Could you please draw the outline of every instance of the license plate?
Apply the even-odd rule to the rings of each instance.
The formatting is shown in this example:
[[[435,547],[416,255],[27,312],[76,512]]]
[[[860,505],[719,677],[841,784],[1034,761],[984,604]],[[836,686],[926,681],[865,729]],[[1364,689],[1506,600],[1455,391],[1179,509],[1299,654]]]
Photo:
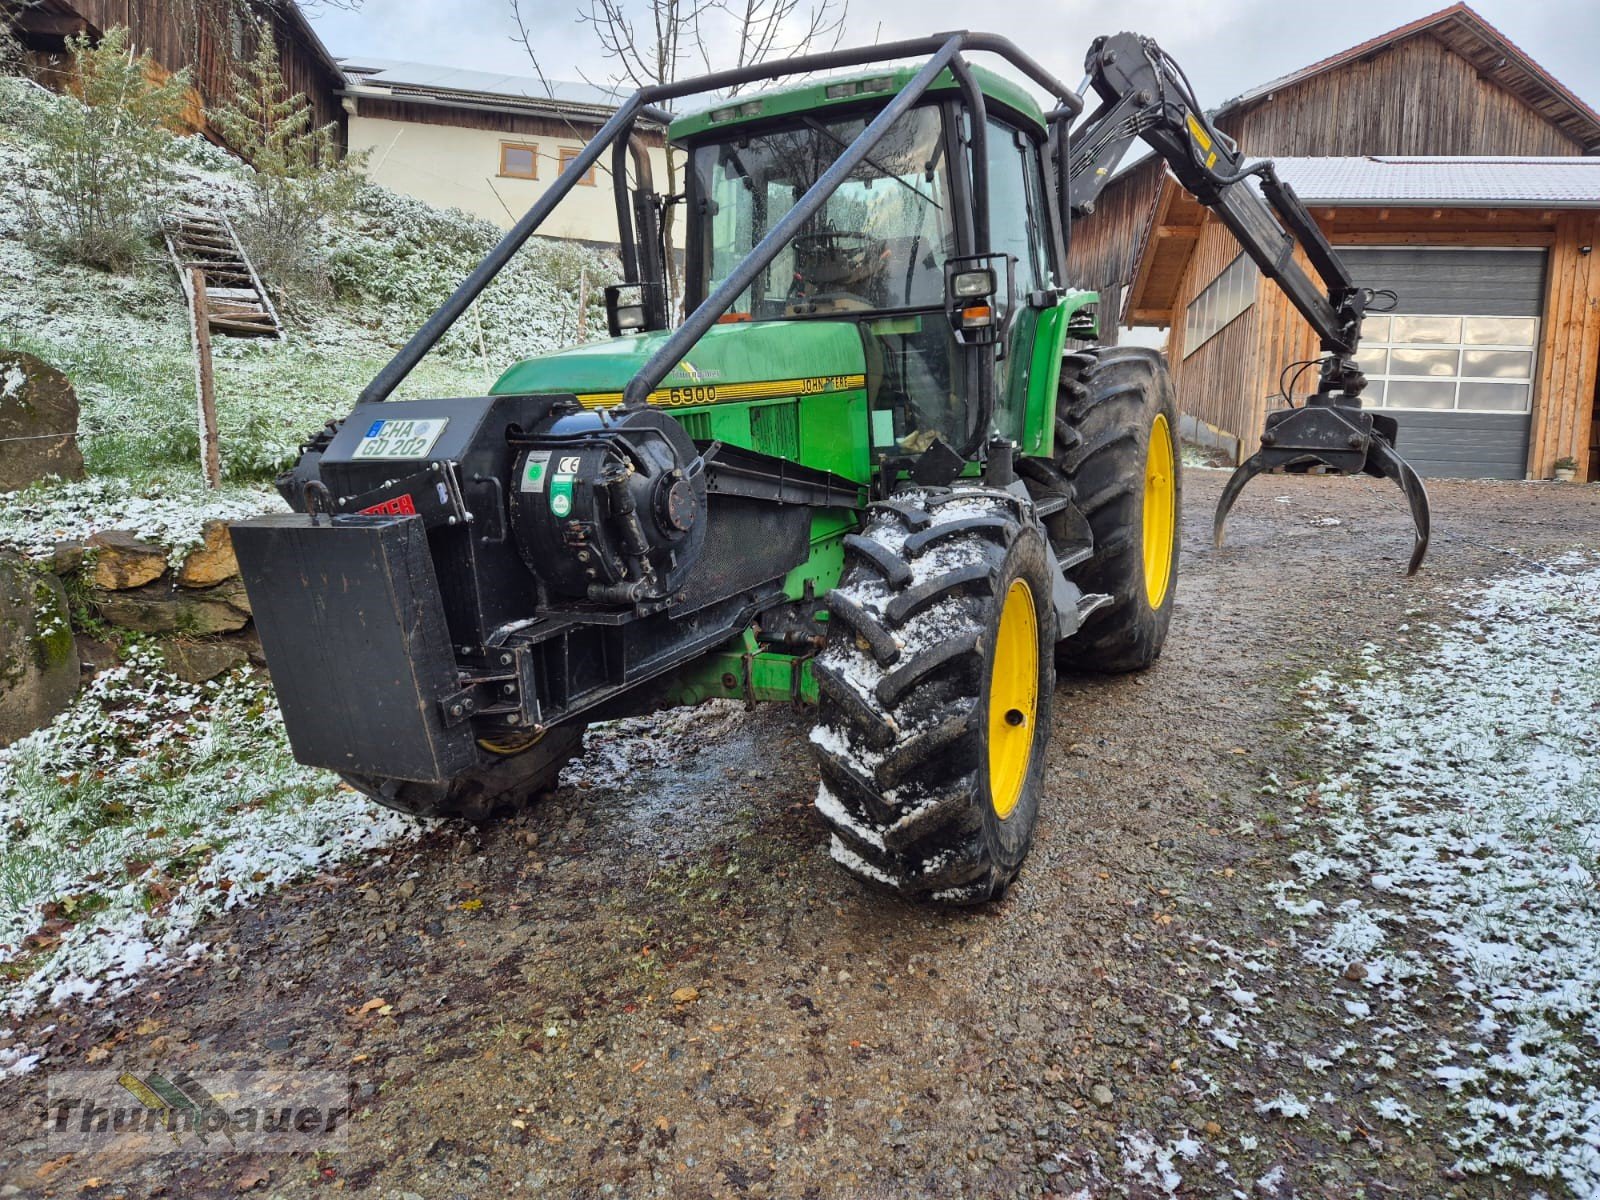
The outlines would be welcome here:
[[[359,442],[352,457],[359,459],[413,459],[427,456],[448,424],[448,418],[431,419],[383,419],[374,421]]]

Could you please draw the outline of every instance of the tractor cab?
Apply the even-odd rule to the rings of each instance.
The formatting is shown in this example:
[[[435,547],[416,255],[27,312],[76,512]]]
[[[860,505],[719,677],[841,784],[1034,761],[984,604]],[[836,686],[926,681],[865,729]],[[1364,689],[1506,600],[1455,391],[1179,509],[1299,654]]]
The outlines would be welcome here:
[[[993,434],[1023,445],[1033,356],[1041,314],[1050,313],[1057,333],[1061,316],[1060,236],[1043,173],[1047,120],[1027,92],[994,72],[971,68],[967,93],[980,96],[982,134],[974,135],[975,113],[956,77],[947,71],[886,133],[749,281],[718,320],[722,323],[849,322],[861,339],[873,453],[878,460],[917,456],[938,442],[960,451]],[[813,82],[715,107],[674,121],[669,137],[687,153],[685,305],[691,311],[719,289],[862,133],[914,73],[909,70]],[[972,170],[976,153],[983,153],[985,172]]]

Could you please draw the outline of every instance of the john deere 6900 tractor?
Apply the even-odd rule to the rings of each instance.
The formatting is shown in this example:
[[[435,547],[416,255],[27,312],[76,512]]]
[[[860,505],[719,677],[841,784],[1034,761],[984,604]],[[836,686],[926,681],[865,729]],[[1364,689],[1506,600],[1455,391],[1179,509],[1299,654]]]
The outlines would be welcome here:
[[[717,697],[814,703],[819,811],[833,831],[832,855],[859,878],[942,903],[980,902],[1004,891],[1025,859],[1041,803],[1056,667],[1117,673],[1149,667],[1163,650],[1178,580],[1180,484],[1176,407],[1162,357],[1146,349],[1093,346],[1095,297],[1068,287],[1067,242],[1131,141],[1142,136],[1293,299],[1323,338],[1320,388],[1302,404],[1274,414],[1261,451],[1230,484],[1217,522],[1249,474],[1279,464],[1390,474],[1408,490],[1424,548],[1427,506],[1419,482],[1393,451],[1394,424],[1362,410],[1354,354],[1368,301],[1269,162],[1252,165],[1207,120],[1180,73],[1153,42],[1126,33],[1095,42],[1087,62],[1098,110],[1010,43],[992,35],[956,33],[734,71],[634,93],[523,219],[279,484],[296,512],[237,523],[232,533],[296,756],[335,771],[379,802],[416,814],[483,819],[550,786],[590,721]],[[588,169],[609,151],[625,282],[606,291],[612,338],[509,366],[487,396],[390,402],[389,394]],[[684,195],[657,195],[635,122],[661,124],[688,159]],[[664,204],[685,210],[684,318],[674,324],[660,227]],[[833,74],[675,118],[657,103],[820,70]],[[1044,109],[1020,83],[967,63],[973,51],[997,56],[1049,98]],[[1306,249],[1321,287],[1293,261],[1296,244]]]

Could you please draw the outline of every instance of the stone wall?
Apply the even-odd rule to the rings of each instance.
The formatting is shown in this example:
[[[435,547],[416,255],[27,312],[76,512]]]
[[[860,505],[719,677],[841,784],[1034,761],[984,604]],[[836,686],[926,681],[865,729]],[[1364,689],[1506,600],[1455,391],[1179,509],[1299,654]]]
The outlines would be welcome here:
[[[260,654],[251,623],[251,611],[225,521],[206,522],[202,542],[173,565],[167,549],[118,530],[98,533],[82,546],[67,544],[57,550],[58,569],[66,568],[91,620],[81,622],[80,637],[103,641],[121,631],[154,636],[160,641],[173,673],[193,682],[207,680]]]

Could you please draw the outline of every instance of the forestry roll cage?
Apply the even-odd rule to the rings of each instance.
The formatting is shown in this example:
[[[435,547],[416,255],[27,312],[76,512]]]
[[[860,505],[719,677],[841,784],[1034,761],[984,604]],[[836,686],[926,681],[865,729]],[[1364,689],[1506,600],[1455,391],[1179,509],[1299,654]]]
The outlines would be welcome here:
[[[998,55],[1048,92],[1057,105],[1045,115],[1053,166],[1048,221],[1055,260],[1063,271],[1070,220],[1089,212],[1129,145],[1141,138],[1163,158],[1178,181],[1228,227],[1265,276],[1278,285],[1321,338],[1319,389],[1300,405],[1269,413],[1261,449],[1238,468],[1225,487],[1214,517],[1214,540],[1220,546],[1226,513],[1250,477],[1272,468],[1302,470],[1319,462],[1342,473],[1362,472],[1394,480],[1406,494],[1416,531],[1408,573],[1415,573],[1426,551],[1431,521],[1423,482],[1393,447],[1398,425],[1392,416],[1363,411],[1360,395],[1367,382],[1355,359],[1363,314],[1375,293],[1358,286],[1295,192],[1265,159],[1248,165],[1232,140],[1215,128],[1196,100],[1183,72],[1152,39],[1126,33],[1096,39],[1089,49],[1082,92],[1093,89],[1102,102],[1075,131],[1071,124],[1085,109],[1082,97],[1009,41],[997,35],[960,31],[868,47],[811,54],[634,90],[547,190],[361,392],[361,403],[383,402],[488,285],[609,147],[625,283],[606,289],[606,305],[613,332],[623,328],[661,330],[669,325],[660,206],[677,198],[655,195],[647,150],[634,128],[640,118],[666,128],[673,117],[657,103],[778,78],[927,56],[926,61],[727,276],[663,342],[623,388],[622,409],[637,409],[862,163],[897,121],[948,69],[970,117],[967,140],[972,205],[959,214],[970,260],[990,253],[986,101],[963,54],[971,50]],[[937,457],[974,460],[985,445],[994,411],[994,370],[974,369],[975,413],[965,444]],[[973,337],[957,339],[967,352],[993,359],[1000,342],[973,329]],[[1294,259],[1301,249],[1321,279],[1321,287]],[[627,161],[631,154],[637,185],[629,195]],[[622,305],[621,293],[637,289],[638,303]]]
[[[690,313],[624,387],[622,407],[639,408],[663,380],[877,146],[897,119],[919,101],[947,68],[971,116],[969,138],[972,200],[968,241],[974,257],[989,253],[989,196],[985,99],[963,55],[967,51],[991,53],[1011,64],[1050,94],[1057,106],[1045,116],[1053,137],[1065,147],[1068,125],[1084,109],[1081,97],[1006,38],[990,34],[959,31],[867,47],[824,52],[705,75],[689,81],[643,87],[632,93],[545,192],[361,392],[360,403],[383,402],[474,301],[609,147],[612,152],[612,176],[625,282],[606,290],[607,309],[614,326],[620,313],[630,311],[631,328],[659,330],[668,326],[663,245],[647,150],[633,129],[640,118],[665,127],[672,118],[658,103],[782,77],[929,56],[913,78],[889,101],[714,291]],[[972,459],[987,435],[994,407],[993,372],[979,371],[977,415],[960,456]],[[1065,266],[1066,206],[1051,204],[1052,239],[1058,262]],[[1052,181],[1058,201],[1066,196],[1066,156],[1058,153]],[[637,185],[629,196],[626,166],[631,153]],[[623,304],[621,293],[637,288],[638,304]],[[978,346],[993,355],[993,342]]]

